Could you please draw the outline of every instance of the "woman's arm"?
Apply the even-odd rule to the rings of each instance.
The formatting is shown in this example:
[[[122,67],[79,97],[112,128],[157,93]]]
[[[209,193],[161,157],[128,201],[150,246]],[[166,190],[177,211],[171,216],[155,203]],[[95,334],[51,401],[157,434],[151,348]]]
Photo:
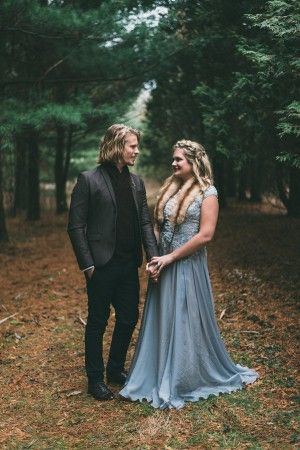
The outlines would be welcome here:
[[[200,226],[200,231],[187,242],[169,254],[159,257],[153,257],[151,260],[151,264],[156,264],[159,266],[158,273],[166,266],[178,260],[191,255],[204,246],[213,238],[217,222],[219,209],[217,197],[213,195],[203,200],[201,207]]]

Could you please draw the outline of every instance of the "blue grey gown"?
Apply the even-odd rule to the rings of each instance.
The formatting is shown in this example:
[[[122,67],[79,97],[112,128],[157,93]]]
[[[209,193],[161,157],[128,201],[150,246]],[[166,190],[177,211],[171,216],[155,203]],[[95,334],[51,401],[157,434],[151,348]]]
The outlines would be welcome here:
[[[119,394],[123,397],[132,400],[147,400],[154,408],[180,408],[184,406],[185,401],[195,401],[206,398],[210,395],[217,395],[241,389],[243,385],[254,382],[259,375],[253,370],[234,364],[224,346],[215,318],[212,292],[207,265],[206,249],[202,248],[197,252],[166,267],[162,272],[158,284],[149,283],[141,328],[135,353],[126,384]],[[196,198],[187,210],[185,221],[176,227],[168,220],[176,199],[176,195],[167,202],[164,211],[164,221],[160,235],[160,254],[165,254],[182,245],[193,237],[199,230],[202,197]],[[212,185],[204,194],[204,198],[218,193]]]

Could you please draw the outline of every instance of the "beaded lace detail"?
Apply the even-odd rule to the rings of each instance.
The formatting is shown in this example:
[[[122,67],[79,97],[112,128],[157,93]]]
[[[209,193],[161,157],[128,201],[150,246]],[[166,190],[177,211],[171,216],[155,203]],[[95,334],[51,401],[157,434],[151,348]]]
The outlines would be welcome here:
[[[217,191],[214,186],[210,186],[202,195],[197,196],[195,200],[190,205],[187,210],[185,219],[183,223],[179,225],[175,225],[169,220],[177,199],[178,193],[169,199],[164,208],[164,221],[161,228],[160,237],[160,249],[162,254],[168,253],[181,246],[192,238],[196,234],[199,232],[200,223],[201,205],[204,198],[213,195],[217,196]],[[200,252],[205,249],[201,249]]]

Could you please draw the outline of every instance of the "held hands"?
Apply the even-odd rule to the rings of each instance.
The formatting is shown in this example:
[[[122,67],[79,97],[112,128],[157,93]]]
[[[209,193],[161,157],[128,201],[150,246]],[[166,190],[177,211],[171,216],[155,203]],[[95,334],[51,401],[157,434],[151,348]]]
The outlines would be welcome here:
[[[153,281],[157,282],[158,278],[159,277],[162,270],[164,268],[173,262],[173,259],[170,253],[166,255],[153,257],[146,267],[146,270],[150,277]]]
[[[157,282],[158,278],[158,276],[157,265],[151,264],[151,262],[148,262],[146,266],[146,271],[152,281]]]

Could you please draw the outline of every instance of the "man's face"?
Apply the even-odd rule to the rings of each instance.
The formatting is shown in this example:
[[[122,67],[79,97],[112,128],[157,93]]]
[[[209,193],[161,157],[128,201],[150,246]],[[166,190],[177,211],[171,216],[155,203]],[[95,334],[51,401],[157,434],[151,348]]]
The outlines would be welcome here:
[[[130,133],[126,135],[126,137],[125,144],[122,156],[122,160],[120,162],[120,166],[134,166],[135,162],[136,159],[139,153],[138,144],[138,140],[136,135]]]

